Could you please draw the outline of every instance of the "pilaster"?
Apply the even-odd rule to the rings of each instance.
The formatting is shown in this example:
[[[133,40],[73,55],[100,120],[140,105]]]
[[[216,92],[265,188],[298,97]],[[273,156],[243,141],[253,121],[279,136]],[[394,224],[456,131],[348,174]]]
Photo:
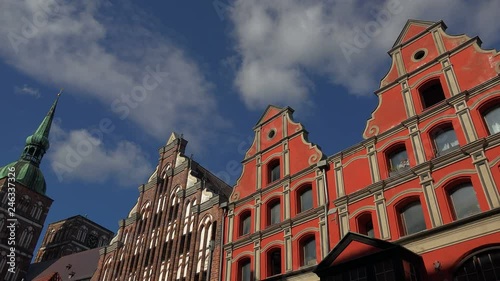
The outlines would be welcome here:
[[[455,101],[453,101],[453,103],[454,107],[459,120],[463,130],[464,131],[467,143],[473,142],[474,141],[478,139],[477,134],[475,129],[471,118],[469,109],[465,101],[465,96]]]
[[[376,212],[380,231],[381,239],[385,240],[389,240],[391,237],[388,217],[387,214],[386,204],[385,199],[383,194],[383,190],[381,190],[374,193],[374,201],[376,208]]]
[[[433,179],[429,170],[423,172],[419,174],[420,182],[426,202],[427,208],[431,219],[432,227],[437,227],[442,225],[443,223],[439,206],[438,201],[436,197],[435,190],[433,184]]]
[[[471,154],[472,161],[475,167],[481,182],[483,191],[484,191],[490,209],[496,208],[500,207],[500,197],[495,183],[492,176],[488,161],[485,155],[483,147]]]
[[[341,197],[345,195],[344,183],[343,178],[343,169],[342,165],[341,156],[338,156],[333,159],[334,166],[335,180],[336,184],[337,198]]]

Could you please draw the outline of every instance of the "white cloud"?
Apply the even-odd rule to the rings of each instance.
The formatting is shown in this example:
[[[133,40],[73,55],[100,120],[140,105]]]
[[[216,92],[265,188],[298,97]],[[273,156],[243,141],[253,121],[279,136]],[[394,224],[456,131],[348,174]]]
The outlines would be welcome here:
[[[122,186],[131,186],[144,182],[154,169],[148,161],[148,157],[137,144],[124,140],[116,142],[109,148],[103,143],[99,136],[85,129],[65,131],[56,122],[51,129],[51,147],[49,151],[48,158],[53,171],[56,175],[59,181],[68,183],[75,181],[80,181],[94,183],[103,183],[107,181],[111,181]]]
[[[371,94],[378,86],[389,60],[387,54],[408,19],[418,19],[436,21],[443,19],[453,30],[473,36],[480,35],[483,39],[493,43],[499,40],[500,27],[497,23],[497,13],[500,9],[500,0],[489,0],[472,2],[464,0],[422,0],[418,1],[404,0],[365,1],[357,0],[313,0],[309,1],[293,0],[254,1],[236,0],[229,12],[234,29],[233,36],[240,61],[235,80],[235,85],[248,107],[261,107],[271,103],[285,103],[298,106],[311,99],[311,94],[314,90],[311,81],[319,74],[332,83],[343,86],[352,94],[361,95]],[[377,34],[369,38],[363,48],[342,50],[342,42],[353,45],[359,30],[364,30],[367,25],[374,23],[378,17],[381,24],[372,29]],[[384,17],[381,11],[389,15]]]
[[[21,87],[15,87],[14,90],[16,94],[22,94],[32,96],[36,98],[39,98],[41,95],[39,90],[28,86],[28,85],[25,84]]]
[[[215,98],[212,93],[213,85],[208,82],[195,61],[166,36],[157,32],[158,28],[153,17],[142,12],[140,8],[127,1],[114,2],[111,7],[107,1],[19,0],[17,1],[0,1],[0,38],[0,57],[7,63],[41,82],[56,87],[64,87],[66,95],[76,93],[96,98],[105,104],[122,119],[129,119],[139,125],[145,132],[162,140],[166,139],[172,130],[180,131],[193,143],[206,138],[213,127],[226,125],[217,113]],[[146,70],[146,66],[168,74],[154,80]],[[130,101],[133,89],[144,95]],[[138,91],[148,84],[145,94]],[[110,106],[115,101],[114,111]]]

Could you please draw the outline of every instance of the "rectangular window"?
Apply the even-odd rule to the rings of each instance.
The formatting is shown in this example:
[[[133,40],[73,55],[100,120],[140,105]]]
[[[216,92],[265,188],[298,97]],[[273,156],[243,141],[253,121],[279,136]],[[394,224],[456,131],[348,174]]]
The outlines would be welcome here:
[[[406,208],[402,210],[401,215],[405,233],[403,234],[408,235],[425,230],[426,228],[425,220],[423,214],[422,205],[418,202],[414,202],[416,203],[409,204]]]
[[[443,155],[453,150],[454,149],[459,147],[459,143],[457,139],[456,135],[453,129],[452,128],[449,128],[441,130],[435,134],[434,138],[436,153],[438,155]]]
[[[277,202],[270,208],[270,224],[272,225],[280,222],[280,204],[281,203]]]
[[[241,235],[245,235],[250,233],[250,224],[251,226],[250,218],[252,217],[248,216],[247,216],[243,219],[242,224],[242,231]]]
[[[376,280],[377,281],[396,281],[392,261],[388,260],[380,262],[379,262],[374,265],[374,269]]]
[[[300,212],[302,212],[313,208],[312,191],[312,189],[310,188],[305,189],[300,195]]]
[[[408,157],[407,153],[408,152],[404,149],[391,154],[390,157],[389,161],[390,167],[390,174],[393,175],[393,173],[400,171],[405,170],[410,166]]]
[[[270,183],[275,181],[279,180],[280,176],[280,166],[278,162],[274,167],[273,165],[270,174]]]
[[[270,263],[269,268],[270,266],[270,272],[269,276],[273,276],[276,275],[281,274],[281,252],[280,250],[276,250],[270,253]]]
[[[471,183],[466,183],[454,188],[450,193],[450,196],[452,203],[455,216],[456,219],[461,219],[481,212],[481,211],[474,188]]]
[[[488,128],[490,134],[495,134],[500,132],[500,106],[497,106],[497,107],[491,110],[483,116],[487,124]]]
[[[251,277],[250,262],[245,262],[241,267],[241,281],[250,281]]]
[[[364,267],[358,267],[360,268],[356,268],[349,271],[349,281],[367,281],[368,279],[367,280],[366,268]]]
[[[312,265],[316,264],[316,250],[315,239],[311,239],[309,240],[303,244],[303,261],[304,261],[303,265],[305,266]]]

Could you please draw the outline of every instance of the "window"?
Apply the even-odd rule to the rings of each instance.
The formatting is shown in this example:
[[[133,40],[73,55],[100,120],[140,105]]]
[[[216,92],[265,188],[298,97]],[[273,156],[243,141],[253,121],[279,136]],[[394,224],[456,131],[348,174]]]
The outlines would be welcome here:
[[[367,277],[366,267],[359,267],[357,268],[351,269],[349,272],[349,281],[364,281],[368,280]]]
[[[454,277],[453,281],[481,281],[500,280],[500,250],[498,249],[486,251],[476,254],[468,259],[466,261],[463,265],[459,267]]]
[[[389,159],[389,166],[390,174],[391,176],[398,172],[399,171],[405,170],[410,166],[408,157],[407,152],[404,146],[400,146],[391,152],[388,157]]]
[[[299,194],[299,208],[298,213],[306,211],[313,208],[313,203],[312,188],[309,184],[308,186],[302,188],[298,194]]]
[[[268,225],[273,225],[281,222],[280,207],[280,201],[281,200],[278,199],[274,200],[269,203],[268,212]]]
[[[426,109],[446,99],[445,98],[445,97],[443,89],[439,80],[440,79],[435,79],[433,80],[428,82],[419,89],[420,96],[422,101],[423,109]]]
[[[240,236],[245,235],[250,233],[251,219],[251,214],[248,210],[247,212],[243,213],[240,218]]]
[[[449,195],[452,205],[455,219],[461,219],[477,213],[481,212],[477,197],[473,187],[471,183],[464,183],[450,190]]]
[[[395,280],[394,268],[391,260],[386,260],[377,263],[374,265],[375,279],[377,281],[395,281],[396,279]]]
[[[432,135],[433,140],[436,153],[436,155],[443,155],[459,147],[459,144],[457,139],[456,134],[451,126],[447,126],[449,127],[442,128],[435,131]]]
[[[275,161],[271,161],[268,166],[268,183],[271,183],[280,179],[280,164],[279,160],[273,160]]]
[[[301,266],[307,266],[316,264],[316,249],[315,240],[314,236],[310,236],[302,241],[300,249],[301,249]]]
[[[374,230],[372,220],[371,213],[365,213],[358,218],[358,230],[360,234],[363,234],[372,238],[374,238]]]
[[[272,276],[276,275],[281,274],[281,267],[282,269],[281,262],[282,258],[281,257],[281,249],[274,249],[269,252],[268,257],[268,276]]]
[[[400,213],[402,225],[403,235],[408,235],[413,234],[426,229],[425,219],[424,219],[422,207],[419,201],[415,201],[407,205],[402,209]]]
[[[241,261],[239,265],[239,271],[240,281],[250,281],[251,279],[251,274],[250,259],[244,259],[246,260]]]
[[[495,134],[500,132],[500,106],[497,106],[492,109],[488,111],[485,112],[484,117],[485,121],[487,125],[488,129],[490,135]]]

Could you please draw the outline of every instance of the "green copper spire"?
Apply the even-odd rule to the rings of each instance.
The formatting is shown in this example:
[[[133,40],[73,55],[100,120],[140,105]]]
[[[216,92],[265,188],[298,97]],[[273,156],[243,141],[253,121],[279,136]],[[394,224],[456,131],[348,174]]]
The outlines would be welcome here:
[[[0,168],[0,179],[8,176],[10,166],[11,167],[15,167],[16,181],[31,189],[32,189],[39,193],[45,194],[46,189],[46,185],[44,177],[39,167],[41,161],[44,155],[49,148],[49,135],[59,97],[63,91],[61,90],[46,116],[33,135],[29,136],[26,140],[25,148],[19,160],[4,167]]]
[[[61,94],[61,91],[57,96],[57,97],[49,111],[38,128],[35,132],[31,137],[35,139],[42,139],[47,140],[47,149],[49,148],[48,139],[50,130],[54,116],[55,110],[57,106],[58,100]]]
[[[53,120],[58,101],[59,98],[62,92],[62,88],[57,97],[49,111],[38,128],[33,135],[29,136],[26,140],[25,148],[21,156],[21,159],[27,160],[38,166],[41,161],[43,156],[49,148],[50,146],[48,137]]]

